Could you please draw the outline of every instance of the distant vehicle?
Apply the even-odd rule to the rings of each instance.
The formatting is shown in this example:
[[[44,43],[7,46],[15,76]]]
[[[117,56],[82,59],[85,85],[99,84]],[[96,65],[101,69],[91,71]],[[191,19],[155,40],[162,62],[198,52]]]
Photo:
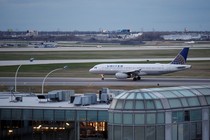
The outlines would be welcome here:
[[[195,44],[195,41],[187,41],[189,42],[184,42],[187,44]]]
[[[43,42],[45,43],[38,44],[34,47],[36,48],[56,48],[57,43],[49,42]]]
[[[102,48],[102,46],[100,45],[95,46],[98,48]]]
[[[171,63],[167,64],[158,64],[160,63],[154,64],[99,64],[90,69],[89,72],[95,74],[100,74],[102,78],[103,81],[104,79],[104,75],[116,75],[114,76],[118,79],[122,79],[133,78],[134,81],[139,80],[141,80],[141,76],[148,75],[158,75],[170,73],[188,69],[191,68],[191,65],[184,65],[186,64],[189,48],[183,48],[181,52],[179,53],[178,54]]]

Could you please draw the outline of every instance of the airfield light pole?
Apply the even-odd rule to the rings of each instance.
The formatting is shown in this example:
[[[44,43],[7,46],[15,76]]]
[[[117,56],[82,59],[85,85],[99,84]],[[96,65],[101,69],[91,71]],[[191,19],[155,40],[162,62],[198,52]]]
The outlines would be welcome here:
[[[58,68],[51,71],[47,74],[43,80],[42,85],[42,95],[44,92],[44,84],[47,77],[52,73],[59,70],[67,69],[68,67],[69,66],[65,66],[62,68]]]
[[[17,69],[15,75],[15,93],[17,90],[17,75],[19,70],[22,65],[23,64],[20,64]],[[30,62],[33,62],[34,58],[30,58]]]

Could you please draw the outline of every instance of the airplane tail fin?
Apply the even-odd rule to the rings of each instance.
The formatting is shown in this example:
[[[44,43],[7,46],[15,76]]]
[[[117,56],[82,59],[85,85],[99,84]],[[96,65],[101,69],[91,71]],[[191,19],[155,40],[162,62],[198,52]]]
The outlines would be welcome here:
[[[186,63],[188,54],[189,48],[183,48],[180,52],[174,59],[171,63],[172,64],[185,64]]]

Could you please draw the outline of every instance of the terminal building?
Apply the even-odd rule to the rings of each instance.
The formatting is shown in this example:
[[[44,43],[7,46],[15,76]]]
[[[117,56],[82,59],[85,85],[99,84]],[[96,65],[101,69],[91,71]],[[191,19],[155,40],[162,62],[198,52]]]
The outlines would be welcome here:
[[[177,87],[155,88],[125,91],[114,97],[111,102],[101,102],[98,98],[97,103],[91,104],[79,104],[78,99],[74,98],[75,103],[72,98],[67,101],[50,101],[29,95],[25,96],[19,101],[14,102],[12,99],[12,95],[4,94],[0,94],[0,140],[26,140],[30,139],[35,140],[92,140],[96,139],[99,140],[210,140],[210,86],[191,86],[187,87]]]

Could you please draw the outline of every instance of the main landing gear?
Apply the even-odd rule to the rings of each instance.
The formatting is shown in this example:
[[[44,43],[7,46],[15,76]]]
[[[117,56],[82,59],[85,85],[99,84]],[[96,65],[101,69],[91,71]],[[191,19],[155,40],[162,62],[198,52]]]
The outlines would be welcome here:
[[[135,76],[133,79],[133,81],[141,80],[141,77],[139,76]]]

